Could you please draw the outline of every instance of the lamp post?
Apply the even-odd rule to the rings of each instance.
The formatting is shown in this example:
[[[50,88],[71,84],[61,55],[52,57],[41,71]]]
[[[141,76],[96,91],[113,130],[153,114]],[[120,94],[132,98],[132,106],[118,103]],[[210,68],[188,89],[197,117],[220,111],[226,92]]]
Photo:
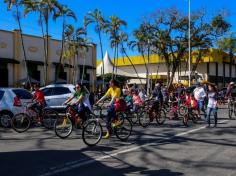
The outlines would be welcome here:
[[[190,15],[191,7],[191,0],[188,0],[188,15],[189,23],[188,38],[189,56],[188,61],[189,73],[188,77],[189,75],[189,87],[191,84],[191,28],[190,30],[191,24],[190,22],[191,18],[191,13]]]

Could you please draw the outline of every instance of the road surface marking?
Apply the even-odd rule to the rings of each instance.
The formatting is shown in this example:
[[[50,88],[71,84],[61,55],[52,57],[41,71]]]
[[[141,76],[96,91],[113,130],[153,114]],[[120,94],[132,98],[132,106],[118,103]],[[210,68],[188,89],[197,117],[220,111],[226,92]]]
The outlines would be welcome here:
[[[127,149],[115,152],[110,154],[108,152],[105,156],[97,157],[99,158],[89,159],[82,162],[79,162],[82,160],[75,161],[72,163],[76,163],[78,164],[73,164],[71,165],[67,163],[66,163],[60,168],[56,170],[45,173],[39,176],[52,176],[52,175],[67,171],[77,168],[81,167],[82,166],[94,163],[98,161],[102,161],[102,160],[116,156],[120,154],[126,153],[145,147],[150,146],[159,142],[160,142],[171,139],[175,137],[183,136],[200,130],[206,128],[206,126],[203,126],[198,128],[184,132],[179,133],[170,137],[163,138],[151,143],[149,143],[137,146]],[[224,123],[230,121],[228,120],[225,120],[218,122],[218,124]],[[70,161],[69,163],[71,163]]]

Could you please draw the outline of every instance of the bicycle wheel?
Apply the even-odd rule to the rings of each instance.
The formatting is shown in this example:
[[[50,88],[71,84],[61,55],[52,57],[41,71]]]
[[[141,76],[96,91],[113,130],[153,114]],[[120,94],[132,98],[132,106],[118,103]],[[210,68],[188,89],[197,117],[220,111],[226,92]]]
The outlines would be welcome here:
[[[58,113],[55,111],[51,109],[46,109],[48,110],[44,110],[43,115],[42,122],[45,128],[50,129],[52,129],[54,126],[56,119],[60,118],[59,117]]]
[[[186,126],[187,128],[188,124],[189,116],[188,114],[185,114],[183,118],[183,122],[184,126]]]
[[[159,111],[159,112],[156,118],[157,123],[160,125],[164,124],[164,123],[166,119],[166,114],[164,110],[163,110]]]
[[[67,138],[72,132],[73,126],[71,119],[66,116],[61,117],[57,118],[55,122],[54,127],[55,134],[59,137],[63,139]]]
[[[126,141],[129,137],[131,135],[132,129],[132,125],[131,121],[127,118],[124,117],[122,113],[121,113],[117,115],[118,120],[122,122],[119,123],[121,124],[115,127],[114,128],[114,132],[117,138],[122,141]]]
[[[230,119],[232,119],[234,108],[233,109],[233,104],[231,102],[228,106],[228,115]]]
[[[82,136],[83,141],[86,145],[90,146],[94,146],[99,143],[102,138],[102,134],[103,132],[101,124],[95,119],[92,119],[86,122],[85,123],[83,127]]]
[[[138,117],[140,126],[144,127],[144,128],[148,126],[150,124],[151,120],[149,115],[146,110],[142,110],[144,111],[141,111]]]
[[[198,119],[198,118],[197,114],[191,114],[191,118],[193,123],[197,123]]]
[[[26,114],[24,113],[21,113],[17,114],[13,117],[11,122],[12,126],[12,127],[16,132],[21,133],[27,131],[30,127],[31,121],[30,117]]]
[[[186,107],[182,105],[181,105],[178,110],[178,114],[181,116],[185,116],[183,115],[187,114],[188,109],[186,108],[188,107]]]

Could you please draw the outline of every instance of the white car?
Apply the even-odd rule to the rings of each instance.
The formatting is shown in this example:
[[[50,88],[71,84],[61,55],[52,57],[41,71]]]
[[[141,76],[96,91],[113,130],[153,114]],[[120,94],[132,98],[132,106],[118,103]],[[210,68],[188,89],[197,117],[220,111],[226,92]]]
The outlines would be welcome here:
[[[72,97],[75,92],[75,86],[71,84],[52,84],[54,85],[49,85],[45,87],[40,88],[40,90],[42,90],[44,94],[47,105],[48,106],[55,109],[59,109],[63,108],[62,104],[70,97]]]
[[[15,114],[23,112],[24,108],[22,105],[28,103],[32,102],[32,94],[28,91],[24,89],[20,88],[0,88],[0,121],[2,126],[5,127],[10,127],[11,123],[11,119]]]

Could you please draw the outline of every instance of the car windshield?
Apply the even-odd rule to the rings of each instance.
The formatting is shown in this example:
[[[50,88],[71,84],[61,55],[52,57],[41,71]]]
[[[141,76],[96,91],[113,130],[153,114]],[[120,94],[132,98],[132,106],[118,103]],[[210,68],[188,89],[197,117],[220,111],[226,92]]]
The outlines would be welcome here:
[[[21,99],[32,99],[32,94],[28,91],[24,89],[13,89],[12,91]]]

